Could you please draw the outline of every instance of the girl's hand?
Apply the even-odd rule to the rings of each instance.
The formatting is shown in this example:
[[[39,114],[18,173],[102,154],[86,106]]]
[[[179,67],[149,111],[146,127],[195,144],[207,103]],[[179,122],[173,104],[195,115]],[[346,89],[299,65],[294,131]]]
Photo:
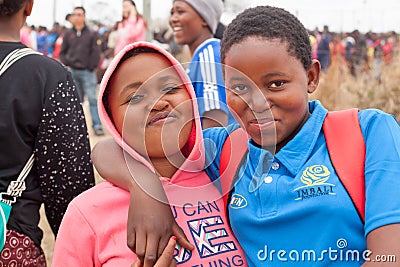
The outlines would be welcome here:
[[[173,235],[169,240],[163,252],[157,261],[154,265],[154,267],[174,267],[176,266],[176,262],[173,257],[174,253],[174,249],[176,244],[176,239]],[[132,265],[132,267],[142,267],[141,261],[138,258]]]
[[[128,245],[131,250],[135,252],[140,261],[145,267],[152,266],[163,253],[164,248],[169,246],[171,235],[176,236],[176,239],[179,244],[187,249],[192,250],[194,247],[187,239],[184,233],[175,221],[170,206],[150,196],[141,190],[135,190],[135,193],[131,193],[131,202],[128,215],[128,222],[127,233]]]

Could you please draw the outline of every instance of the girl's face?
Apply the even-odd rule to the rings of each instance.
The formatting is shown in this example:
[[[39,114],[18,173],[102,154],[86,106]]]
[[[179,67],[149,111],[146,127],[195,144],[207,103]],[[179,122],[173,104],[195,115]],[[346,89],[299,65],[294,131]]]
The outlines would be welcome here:
[[[123,1],[122,11],[123,13],[123,18],[127,18],[131,15],[137,15],[137,11],[135,6],[130,2],[132,1]]]
[[[151,159],[156,158],[163,158],[179,153],[186,143],[192,128],[193,114],[191,99],[179,76],[168,60],[161,55],[153,53],[144,53],[132,57],[121,64],[113,76],[109,86],[110,93],[109,98],[109,104],[112,118],[116,128],[126,142],[140,154]]]
[[[170,13],[169,23],[173,31],[175,42],[179,45],[191,44],[195,42],[200,34],[204,29],[204,27],[208,27],[205,21],[201,17],[190,5],[183,1],[174,1],[173,6]]]
[[[225,78],[227,90],[227,103],[236,118],[258,145],[272,149],[276,146],[277,152],[296,135],[309,116],[308,101],[308,93],[312,93],[318,85],[319,73],[319,64],[316,60],[307,72],[300,61],[287,52],[287,44],[276,39],[270,40],[250,37],[231,47],[225,58]],[[246,54],[242,51],[252,51]]]

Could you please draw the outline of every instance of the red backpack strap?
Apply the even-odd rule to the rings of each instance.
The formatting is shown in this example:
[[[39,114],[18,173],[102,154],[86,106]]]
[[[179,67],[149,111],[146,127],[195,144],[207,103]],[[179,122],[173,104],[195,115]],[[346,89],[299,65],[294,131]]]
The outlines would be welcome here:
[[[361,130],[358,115],[358,109],[353,109],[329,112],[328,113],[323,124],[323,129],[330,158],[334,168],[339,178],[352,200],[363,223],[365,222],[365,182],[364,175],[365,153],[366,152],[364,139]]]
[[[229,134],[223,145],[220,157],[220,179],[224,203],[226,209],[228,203],[230,192],[233,187],[233,180],[237,171],[237,169],[243,157],[247,150],[248,144],[248,135],[242,128],[238,128]]]

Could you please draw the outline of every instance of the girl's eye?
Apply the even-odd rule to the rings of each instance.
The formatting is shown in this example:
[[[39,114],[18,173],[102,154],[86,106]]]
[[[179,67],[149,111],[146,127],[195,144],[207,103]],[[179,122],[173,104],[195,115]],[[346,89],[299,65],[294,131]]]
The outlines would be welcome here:
[[[137,95],[135,94],[130,98],[129,103],[130,104],[135,104],[141,101],[144,97],[143,95]]]
[[[269,87],[272,88],[278,88],[282,87],[285,83],[284,81],[275,81],[271,83]]]
[[[234,85],[229,87],[231,91],[232,91],[239,94],[248,91],[248,87],[246,85],[240,84],[236,84],[238,85]]]
[[[184,10],[179,8],[175,11],[179,14],[183,14],[184,12]]]
[[[176,13],[180,15],[184,13],[184,10],[178,9],[174,10],[171,10],[170,12],[170,16],[173,16],[175,12]]]
[[[181,86],[177,86],[173,85],[175,86],[168,86],[163,89],[162,88],[162,93],[173,93],[180,89],[182,89],[182,87]]]

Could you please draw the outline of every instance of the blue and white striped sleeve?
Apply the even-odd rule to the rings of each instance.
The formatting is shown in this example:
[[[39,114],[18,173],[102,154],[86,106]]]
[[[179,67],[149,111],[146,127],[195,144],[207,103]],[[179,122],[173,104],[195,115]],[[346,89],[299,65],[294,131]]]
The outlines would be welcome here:
[[[220,61],[220,51],[219,46],[214,46],[211,44],[207,44],[198,54],[197,62],[198,66],[193,69],[197,69],[196,78],[193,82],[198,99],[200,115],[202,117],[205,112],[217,109],[222,110],[228,115],[229,111],[226,105],[226,98],[225,89]]]

